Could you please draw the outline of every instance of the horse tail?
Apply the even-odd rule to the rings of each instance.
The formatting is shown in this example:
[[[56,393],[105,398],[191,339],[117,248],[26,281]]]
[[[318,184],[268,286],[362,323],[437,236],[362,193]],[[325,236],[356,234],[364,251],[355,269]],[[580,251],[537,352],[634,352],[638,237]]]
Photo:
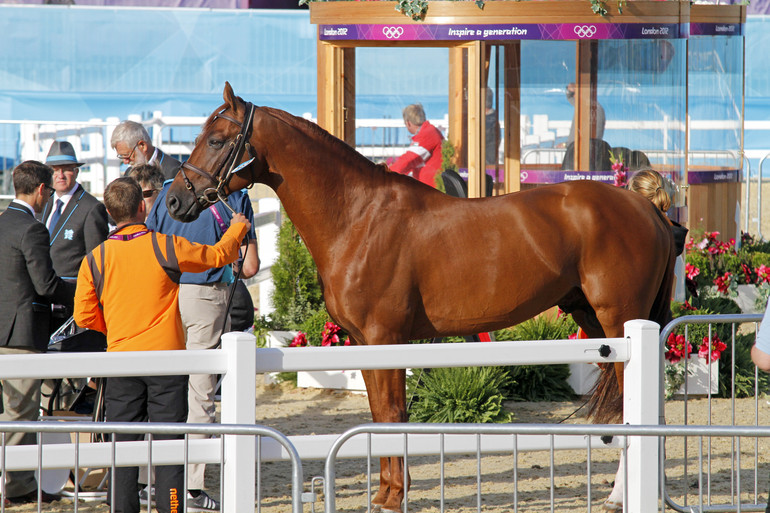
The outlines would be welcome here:
[[[597,424],[608,424],[621,423],[623,416],[623,395],[619,383],[622,378],[622,364],[606,363],[608,364],[599,364],[601,373],[591,392],[591,396],[587,404],[589,420]],[[671,321],[672,317],[670,305],[674,282],[675,252],[673,234],[671,234],[670,250],[667,255],[667,263],[657,292],[651,307],[648,319],[659,324],[662,330]]]
[[[600,376],[590,392],[590,397],[587,404],[588,412],[588,418],[595,424],[616,424],[622,422],[623,414],[623,396],[620,391],[614,363],[599,363],[600,371]]]

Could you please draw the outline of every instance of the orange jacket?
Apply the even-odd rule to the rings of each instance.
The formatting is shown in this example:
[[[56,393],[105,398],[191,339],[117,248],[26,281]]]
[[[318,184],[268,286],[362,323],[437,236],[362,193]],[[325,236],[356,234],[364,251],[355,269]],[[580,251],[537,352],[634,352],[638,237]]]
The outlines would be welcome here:
[[[143,224],[129,225],[117,230],[116,235],[125,235],[127,240],[109,239],[91,252],[98,276],[95,280],[87,257],[83,259],[79,271],[75,296],[74,319],[79,326],[107,334],[108,351],[185,350],[185,337],[178,307],[178,272],[200,272],[212,267],[221,267],[236,260],[241,242],[247,231],[245,223],[235,223],[225,233],[215,246],[194,244],[180,237],[150,232]],[[154,234],[162,257],[168,260],[167,270],[162,267],[152,243]],[[97,293],[95,282],[102,287],[101,295]],[[169,259],[169,246],[173,250]],[[143,231],[148,231],[143,235],[136,235]],[[177,256],[175,266],[173,252]],[[176,282],[172,279],[176,271]]]

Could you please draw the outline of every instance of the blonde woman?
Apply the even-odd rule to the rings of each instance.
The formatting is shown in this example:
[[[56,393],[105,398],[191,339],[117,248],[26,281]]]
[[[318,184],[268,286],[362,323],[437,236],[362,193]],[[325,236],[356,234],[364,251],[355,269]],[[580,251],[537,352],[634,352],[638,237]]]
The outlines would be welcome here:
[[[636,172],[631,178],[628,183],[627,188],[642,195],[648,199],[665,214],[670,209],[672,201],[671,196],[667,190],[670,185],[668,181],[661,176],[657,171],[650,169],[645,169]],[[677,256],[682,254],[688,230],[677,223],[670,220],[674,236]]]

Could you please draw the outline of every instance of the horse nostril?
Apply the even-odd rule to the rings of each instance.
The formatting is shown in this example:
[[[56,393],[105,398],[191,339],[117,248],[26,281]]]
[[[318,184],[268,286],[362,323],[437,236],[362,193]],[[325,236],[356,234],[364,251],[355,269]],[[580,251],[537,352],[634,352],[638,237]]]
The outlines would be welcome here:
[[[174,195],[169,195],[166,202],[169,213],[176,213],[179,207],[179,202],[178,198]]]

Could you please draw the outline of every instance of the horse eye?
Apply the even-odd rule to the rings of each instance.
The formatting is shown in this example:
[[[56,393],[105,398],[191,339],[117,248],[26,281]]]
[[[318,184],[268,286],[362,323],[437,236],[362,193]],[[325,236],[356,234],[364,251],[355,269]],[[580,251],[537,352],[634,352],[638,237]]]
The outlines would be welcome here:
[[[209,146],[215,149],[220,149],[224,146],[224,141],[219,139],[215,139],[213,138],[208,140],[210,141],[208,142]]]

